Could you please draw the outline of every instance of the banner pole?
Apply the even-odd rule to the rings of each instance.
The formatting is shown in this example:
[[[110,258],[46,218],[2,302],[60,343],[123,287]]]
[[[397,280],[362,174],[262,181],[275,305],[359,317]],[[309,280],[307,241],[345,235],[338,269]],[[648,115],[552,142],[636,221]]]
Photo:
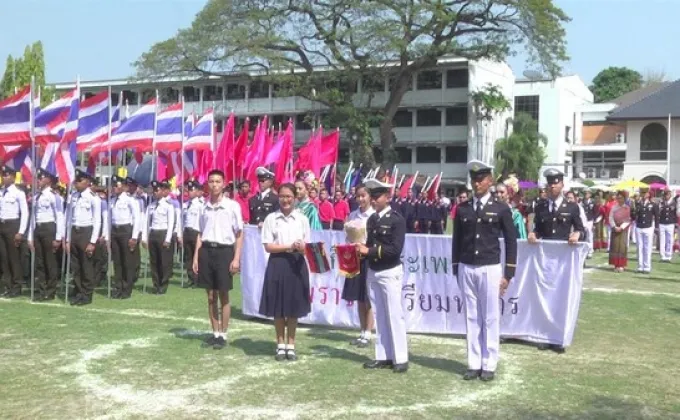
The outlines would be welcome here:
[[[186,269],[185,256],[185,250],[184,241],[185,241],[183,225],[185,216],[184,209],[184,190],[183,185],[187,184],[184,178],[185,158],[184,149],[185,131],[184,133],[185,120],[185,108],[183,93],[180,94],[181,112],[181,135],[180,176],[176,175],[178,181],[181,181],[181,185],[177,186],[180,192],[180,221],[177,223],[181,223],[180,228],[180,232],[182,236],[182,242],[180,248],[181,285],[181,288],[184,288],[184,282]]]
[[[33,93],[35,89],[35,76],[31,76],[29,112],[29,129],[31,141],[31,149],[33,170],[31,196],[36,198],[37,186],[37,173],[36,166],[38,165],[36,159],[36,146],[34,132],[35,119],[34,118],[34,102]],[[36,263],[35,258],[35,241],[31,241],[34,243],[34,250],[31,251],[30,258],[30,277],[31,285],[30,298],[32,302],[34,301],[35,289],[35,267]],[[35,223],[37,210],[37,205],[33,199],[32,202],[29,223]],[[31,230],[34,236],[34,229]],[[19,232],[23,234],[24,232]]]
[[[111,245],[112,235],[112,208],[111,204],[112,188],[112,161],[113,161],[111,140],[112,132],[112,103],[111,99],[112,93],[112,89],[110,85],[108,88],[108,141],[109,145],[108,156],[108,167],[109,181],[107,187],[107,204],[108,219],[106,229],[108,229],[109,237],[106,245],[107,247],[108,260],[107,267],[107,278],[108,298],[111,299],[111,292],[112,286],[111,271],[115,269],[112,265],[112,249]]]

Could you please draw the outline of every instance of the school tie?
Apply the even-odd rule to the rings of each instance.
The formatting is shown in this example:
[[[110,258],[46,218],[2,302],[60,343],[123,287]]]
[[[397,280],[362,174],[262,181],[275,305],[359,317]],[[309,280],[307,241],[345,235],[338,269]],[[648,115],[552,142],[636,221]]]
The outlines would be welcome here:
[[[482,211],[483,204],[482,204],[481,200],[477,200],[476,211],[478,213]]]
[[[552,201],[552,212],[554,215],[557,211],[557,205],[555,201]]]

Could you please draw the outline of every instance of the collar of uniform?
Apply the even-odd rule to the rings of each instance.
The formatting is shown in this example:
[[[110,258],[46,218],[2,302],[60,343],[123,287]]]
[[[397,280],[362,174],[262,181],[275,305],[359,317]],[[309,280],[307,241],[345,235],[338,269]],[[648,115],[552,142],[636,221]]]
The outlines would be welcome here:
[[[264,197],[268,195],[271,191],[271,189],[267,189],[265,190],[260,193],[261,197]]]
[[[375,211],[372,207],[368,207],[368,209],[364,213],[359,207],[358,211],[360,216],[364,217],[368,217],[374,213],[375,213]]]
[[[278,218],[285,219],[289,218],[296,219],[299,215],[303,214],[296,209],[293,209],[286,217],[281,210],[277,210],[275,214],[277,219]]]
[[[559,195],[556,200],[549,199],[549,202],[552,209],[553,203],[555,204],[555,207],[560,207],[564,200],[564,199],[563,195]]]
[[[380,218],[383,218],[387,213],[391,211],[391,207],[388,205],[386,208],[379,212],[379,214],[378,214]]]
[[[208,199],[205,203],[206,205],[207,206],[213,209],[222,208],[226,208],[226,203],[228,199],[229,201],[228,197],[224,196],[220,199],[220,201],[214,204]]]
[[[49,186],[47,186],[39,192],[43,193],[47,193],[52,192],[52,188]]]
[[[480,198],[474,197],[474,200],[473,205],[476,209],[477,205],[478,204],[476,203],[481,202],[483,207],[484,206],[487,204],[491,197],[491,195],[488,191],[485,195]]]
[[[16,190],[19,188],[15,185],[17,184],[10,184],[9,186],[5,188],[7,192],[14,190]]]

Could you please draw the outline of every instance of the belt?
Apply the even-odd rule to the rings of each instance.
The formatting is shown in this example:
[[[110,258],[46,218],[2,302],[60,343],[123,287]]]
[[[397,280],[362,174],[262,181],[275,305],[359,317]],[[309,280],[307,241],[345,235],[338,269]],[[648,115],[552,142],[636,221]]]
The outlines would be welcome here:
[[[93,226],[72,226],[72,230],[77,232],[82,231],[89,229],[93,229]]]
[[[207,242],[202,242],[202,247],[213,248],[217,249],[226,248],[233,248],[233,245],[221,244],[222,243],[213,242],[205,241]]]
[[[55,221],[51,221],[47,222],[38,222],[37,221],[36,226],[40,227],[39,226],[54,224],[56,224],[56,222]]]
[[[113,228],[118,229],[128,227],[132,227],[132,224],[122,224],[120,225],[112,225]]]
[[[18,218],[14,219],[0,219],[0,223],[6,223],[17,222],[21,220]]]

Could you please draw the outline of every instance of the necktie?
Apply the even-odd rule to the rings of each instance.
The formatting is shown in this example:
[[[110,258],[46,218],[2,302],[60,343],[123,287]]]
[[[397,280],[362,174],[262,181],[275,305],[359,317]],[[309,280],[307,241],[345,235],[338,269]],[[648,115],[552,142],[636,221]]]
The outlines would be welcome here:
[[[481,200],[477,200],[477,203],[476,210],[478,213],[482,211],[482,207],[483,207]]]

